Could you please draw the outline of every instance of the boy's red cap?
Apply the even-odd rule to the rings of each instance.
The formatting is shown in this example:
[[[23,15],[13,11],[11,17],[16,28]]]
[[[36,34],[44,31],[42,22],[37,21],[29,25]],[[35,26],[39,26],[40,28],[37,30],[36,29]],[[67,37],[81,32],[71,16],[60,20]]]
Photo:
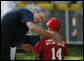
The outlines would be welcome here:
[[[61,21],[60,23],[59,19],[56,18],[52,18],[46,23],[50,30],[52,30],[56,32],[58,32],[61,26]]]

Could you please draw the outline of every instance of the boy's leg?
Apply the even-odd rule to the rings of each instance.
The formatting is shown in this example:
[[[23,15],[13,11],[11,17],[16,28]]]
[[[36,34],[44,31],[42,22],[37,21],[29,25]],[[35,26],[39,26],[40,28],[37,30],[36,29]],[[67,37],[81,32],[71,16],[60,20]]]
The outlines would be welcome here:
[[[10,54],[11,60],[14,60],[15,58],[16,51],[16,47],[13,48],[12,46],[10,49],[11,53]]]

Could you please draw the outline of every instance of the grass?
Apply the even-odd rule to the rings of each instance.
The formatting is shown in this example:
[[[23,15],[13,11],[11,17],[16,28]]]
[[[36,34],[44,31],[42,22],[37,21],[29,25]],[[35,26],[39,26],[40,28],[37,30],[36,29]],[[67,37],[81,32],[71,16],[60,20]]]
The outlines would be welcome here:
[[[83,45],[68,45],[68,51],[69,55],[67,56],[65,56],[64,60],[83,60]],[[27,52],[29,53],[16,53],[16,60],[34,60],[34,56],[32,52]]]
[[[16,53],[16,60],[34,60],[34,56],[32,52],[28,52],[30,53]]]
[[[65,57],[65,60],[83,60],[83,45],[68,45],[68,49],[69,55]]]

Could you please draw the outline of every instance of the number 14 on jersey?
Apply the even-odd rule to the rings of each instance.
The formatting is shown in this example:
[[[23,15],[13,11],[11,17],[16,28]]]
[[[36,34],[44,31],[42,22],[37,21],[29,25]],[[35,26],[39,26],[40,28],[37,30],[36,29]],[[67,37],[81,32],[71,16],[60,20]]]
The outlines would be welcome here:
[[[56,60],[55,54],[57,54],[56,55],[58,59],[58,60],[62,60],[61,51],[63,49],[59,48],[56,53],[55,52],[55,48],[54,47],[51,49],[52,53],[52,58],[50,59],[55,60]]]

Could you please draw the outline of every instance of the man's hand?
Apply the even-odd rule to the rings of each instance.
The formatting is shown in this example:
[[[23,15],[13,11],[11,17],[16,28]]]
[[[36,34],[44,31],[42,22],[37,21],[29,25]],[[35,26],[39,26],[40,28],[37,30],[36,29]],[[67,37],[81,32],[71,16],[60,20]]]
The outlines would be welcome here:
[[[53,32],[47,31],[50,33],[54,35],[53,40],[54,41],[58,42],[56,43],[60,43],[64,44],[64,41],[59,37],[62,37],[55,32]]]
[[[33,47],[31,45],[27,44],[21,44],[21,48],[25,51],[29,52],[32,51]]]
[[[65,47],[65,42],[61,43],[58,42],[57,45],[59,45]]]

